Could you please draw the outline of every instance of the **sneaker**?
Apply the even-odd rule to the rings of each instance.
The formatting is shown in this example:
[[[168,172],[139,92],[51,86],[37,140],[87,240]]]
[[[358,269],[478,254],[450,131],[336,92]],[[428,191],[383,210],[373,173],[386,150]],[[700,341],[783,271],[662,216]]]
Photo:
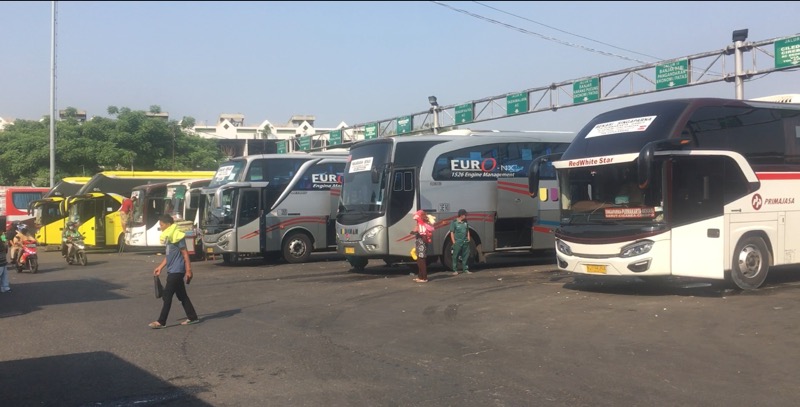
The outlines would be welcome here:
[[[472,274],[470,271],[466,270],[465,269],[464,274]]]
[[[0,292],[5,293],[11,292],[11,290],[9,287],[8,289],[0,290]]]

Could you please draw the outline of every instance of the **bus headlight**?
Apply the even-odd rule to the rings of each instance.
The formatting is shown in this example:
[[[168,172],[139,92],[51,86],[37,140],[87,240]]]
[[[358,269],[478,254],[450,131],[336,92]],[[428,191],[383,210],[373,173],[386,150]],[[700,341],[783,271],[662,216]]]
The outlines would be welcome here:
[[[652,249],[654,242],[649,240],[642,240],[626,246],[621,249],[620,257],[625,258],[638,256],[647,253]]]
[[[374,237],[383,230],[383,226],[379,225],[372,228],[371,228],[364,233],[363,238],[364,239],[370,239]]]
[[[556,246],[558,251],[566,255],[571,256],[573,254],[569,245],[560,240],[556,240]]]
[[[231,230],[230,230],[225,232],[219,237],[217,241],[217,245],[220,249],[227,250],[233,231]]]

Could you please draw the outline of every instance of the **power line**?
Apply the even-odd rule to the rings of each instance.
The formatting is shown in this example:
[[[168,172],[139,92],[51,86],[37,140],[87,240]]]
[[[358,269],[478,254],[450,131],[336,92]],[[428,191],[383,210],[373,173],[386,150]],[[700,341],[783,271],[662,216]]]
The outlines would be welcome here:
[[[534,36],[563,45],[581,49],[603,55],[643,64],[647,64],[649,62],[609,52],[603,51],[577,44],[565,41],[521,28],[510,24],[505,23],[486,17],[436,1],[431,2],[449,9],[453,11],[467,15],[477,19],[501,26],[508,29],[520,32],[521,33]]]
[[[516,14],[505,11],[478,1],[474,1],[472,2],[482,6],[517,18],[560,32],[603,45],[623,51],[639,55],[657,60],[661,60],[661,58],[620,47],[615,46],[611,44],[597,40],[557,28]]]

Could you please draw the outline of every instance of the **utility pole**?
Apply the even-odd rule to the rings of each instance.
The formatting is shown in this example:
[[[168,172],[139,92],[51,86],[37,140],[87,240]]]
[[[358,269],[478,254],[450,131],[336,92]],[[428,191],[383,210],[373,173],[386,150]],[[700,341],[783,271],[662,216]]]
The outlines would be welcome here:
[[[56,1],[51,1],[51,14],[52,18],[51,27],[51,61],[50,106],[50,173],[49,186],[52,188],[55,184],[55,139],[56,103],[55,99],[56,77]]]
[[[734,30],[732,34],[732,39],[734,42],[734,52],[735,74],[735,98],[739,100],[744,100],[744,92],[743,85],[745,76],[743,66],[743,55],[742,46],[748,35],[748,29]]]

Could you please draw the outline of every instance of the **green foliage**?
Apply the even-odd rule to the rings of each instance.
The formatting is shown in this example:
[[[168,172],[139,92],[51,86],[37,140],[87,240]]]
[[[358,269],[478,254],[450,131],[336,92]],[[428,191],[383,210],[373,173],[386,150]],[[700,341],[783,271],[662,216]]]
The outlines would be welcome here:
[[[115,119],[96,117],[84,123],[80,123],[76,120],[64,120],[56,122],[56,180],[70,176],[89,176],[104,170],[128,170],[132,168],[143,171],[162,170],[216,170],[222,154],[214,141],[185,133],[178,122],[148,117],[144,111],[134,111],[125,107],[109,106],[108,111],[117,115]],[[41,121],[18,120],[0,133],[0,185],[25,185],[48,186],[50,165],[49,118]]]

